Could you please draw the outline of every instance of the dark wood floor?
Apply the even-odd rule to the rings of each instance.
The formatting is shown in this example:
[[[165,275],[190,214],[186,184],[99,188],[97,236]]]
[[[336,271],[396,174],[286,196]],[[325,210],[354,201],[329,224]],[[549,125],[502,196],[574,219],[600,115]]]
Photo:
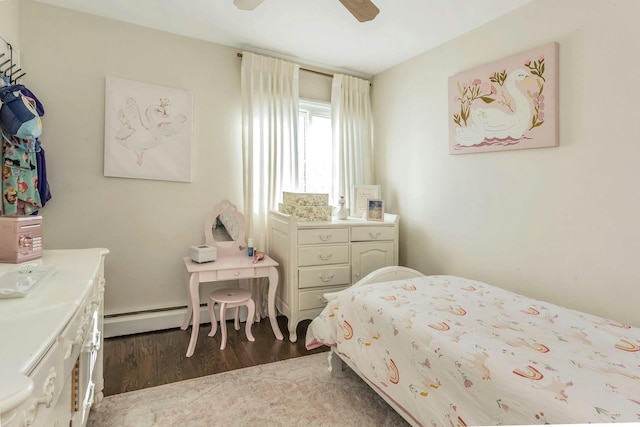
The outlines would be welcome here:
[[[104,339],[104,362],[105,396],[116,394],[256,365],[327,351],[327,346],[310,351],[305,349],[305,333],[310,320],[302,321],[297,326],[297,343],[292,343],[288,340],[287,317],[278,317],[278,322],[285,339],[281,341],[275,339],[268,318],[252,325],[252,332],[255,338],[254,342],[247,341],[244,331],[244,323],[239,331],[235,330],[231,321],[227,323],[228,338],[225,350],[220,350],[220,331],[213,337],[206,336],[210,330],[210,324],[201,325],[194,355],[188,358],[185,355],[191,332],[191,326],[187,330],[173,329]]]

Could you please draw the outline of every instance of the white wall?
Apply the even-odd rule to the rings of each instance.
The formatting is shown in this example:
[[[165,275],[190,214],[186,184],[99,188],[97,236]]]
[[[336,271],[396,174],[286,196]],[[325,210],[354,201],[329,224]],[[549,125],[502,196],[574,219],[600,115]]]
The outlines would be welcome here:
[[[42,209],[45,249],[107,247],[111,252],[106,261],[107,288],[105,298],[106,314],[116,314],[187,305],[186,276],[182,262],[189,246],[204,243],[203,226],[204,217],[220,199],[229,198],[242,210],[242,181],[240,71],[241,60],[237,56],[237,49],[178,36],[52,6],[30,0],[20,0],[20,15],[23,68],[29,73],[25,83],[44,104],[42,144],[46,151],[48,177],[54,198]],[[104,93],[105,75],[190,91],[194,99],[194,122],[191,183],[115,178],[103,177],[104,121]],[[329,99],[330,79],[301,73],[301,95]],[[208,295],[206,286],[201,295]]]
[[[0,34],[7,39],[14,47],[19,48],[19,42],[18,23],[19,19],[18,6],[18,0],[0,0]]]
[[[640,13],[640,3],[633,0],[538,0],[454,41],[376,76],[373,87],[378,175],[389,211],[401,214],[401,262],[432,274],[455,274],[483,280],[530,295],[639,325],[640,315],[636,307],[640,263],[635,261],[640,251],[639,199],[637,163],[640,147],[635,130],[638,92],[635,76],[640,62],[635,44],[640,34],[634,18]],[[29,73],[25,82],[45,105],[43,142],[54,199],[43,209],[46,248],[106,247],[111,250],[107,263],[106,312],[116,313],[185,305],[185,275],[180,261],[189,245],[202,242],[202,221],[208,210],[222,197],[241,203],[242,176],[240,140],[240,61],[234,49],[83,14],[29,0],[20,0],[18,24],[8,32],[19,31],[22,66]],[[447,80],[450,75],[554,40],[560,43],[560,147],[456,156],[448,155],[447,114]],[[195,115],[192,184],[103,177],[104,79],[106,75],[188,90],[194,93]],[[301,72],[301,96],[328,97],[330,80],[312,76],[307,87]],[[16,19],[17,0],[0,1],[0,32],[7,35],[5,17]]]
[[[227,198],[241,204],[240,100],[238,96],[240,59],[236,57],[236,50],[34,2],[22,0],[21,9],[22,64],[29,74],[25,83],[44,104],[42,144],[46,151],[47,169],[53,197],[42,211],[45,248],[105,247],[111,250],[106,262],[106,313],[115,313],[184,305],[186,295],[185,278],[181,257],[187,255],[188,246],[204,242],[202,226],[205,215],[219,199]],[[194,100],[192,183],[112,178],[103,177],[105,75],[190,91]]]
[[[376,125],[375,148],[378,180],[388,201],[388,209],[401,215],[401,263],[431,274],[451,274],[481,280],[548,301],[640,326],[640,311],[637,307],[640,284],[640,189],[640,141],[637,116],[640,91],[637,75],[640,65],[636,41],[640,39],[640,3],[636,0],[538,0],[455,40],[375,76],[373,98]],[[560,43],[560,147],[462,155],[448,155],[447,79],[452,75],[553,41]]]

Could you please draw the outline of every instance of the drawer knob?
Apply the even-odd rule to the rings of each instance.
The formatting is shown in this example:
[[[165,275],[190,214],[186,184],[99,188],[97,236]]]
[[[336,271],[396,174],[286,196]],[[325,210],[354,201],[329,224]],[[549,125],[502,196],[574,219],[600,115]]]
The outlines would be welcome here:
[[[380,237],[381,233],[379,232],[370,232],[369,234],[371,238],[376,238]]]
[[[332,235],[328,233],[323,235],[322,234],[318,235],[319,239],[322,241],[327,241],[331,239]]]
[[[76,338],[75,339],[68,342],[65,350],[64,359],[68,359],[71,355],[73,351],[73,347],[76,345],[82,345],[84,341],[81,337],[76,336]]]
[[[84,403],[84,407],[85,411],[89,411],[94,402],[95,387],[95,383],[92,381],[90,381],[87,399]]]
[[[38,403],[43,403],[48,408],[50,407],[53,401],[54,394],[55,388],[55,381],[57,374],[55,368],[51,367],[50,371],[44,384],[42,389],[43,395],[38,399]]]
[[[319,256],[323,261],[327,261],[332,257],[332,253],[327,253],[329,254],[320,254]]]
[[[72,353],[74,345],[79,345],[83,344],[84,340],[84,334],[88,327],[89,323],[92,318],[91,312],[92,306],[87,306],[83,315],[79,326],[76,332],[74,339],[68,342],[65,350],[64,357],[65,360],[69,358]]]
[[[234,276],[239,276],[240,274],[239,270],[238,272],[237,270],[235,273],[234,271]]]
[[[93,352],[98,352],[101,346],[101,332],[100,330],[96,330],[94,334],[93,341],[91,347],[91,351]]]
[[[319,277],[323,282],[328,282],[332,280],[334,276],[334,274],[332,273],[328,275],[320,274]]]
[[[98,296],[93,298],[91,303],[92,307],[92,310],[97,309],[100,305],[102,301],[102,298]]]
[[[42,388],[42,395],[30,405],[28,410],[25,413],[25,418],[23,421],[23,425],[28,426],[32,425],[37,415],[39,405],[44,404],[48,408],[50,408],[53,402],[54,398],[56,373],[55,367],[52,366]]]

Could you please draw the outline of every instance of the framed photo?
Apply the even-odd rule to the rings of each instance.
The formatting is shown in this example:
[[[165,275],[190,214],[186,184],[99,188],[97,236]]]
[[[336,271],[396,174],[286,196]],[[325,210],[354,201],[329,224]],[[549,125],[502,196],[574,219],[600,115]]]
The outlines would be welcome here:
[[[368,208],[368,199],[381,199],[381,190],[380,185],[353,185],[352,192],[352,198],[350,206],[351,208],[351,216],[356,217],[362,217]]]
[[[367,202],[366,219],[370,221],[384,221],[384,201],[380,199],[368,199]]]

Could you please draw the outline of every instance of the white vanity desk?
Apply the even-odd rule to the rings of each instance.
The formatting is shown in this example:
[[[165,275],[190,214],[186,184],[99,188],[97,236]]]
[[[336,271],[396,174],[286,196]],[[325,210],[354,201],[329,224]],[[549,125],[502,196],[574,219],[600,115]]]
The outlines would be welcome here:
[[[41,260],[28,261],[21,264],[0,264],[0,273],[25,265],[32,264],[44,266],[56,266],[54,272],[36,284],[23,298],[0,299],[0,426],[80,426],[86,423],[91,405],[101,403],[104,384],[102,368],[101,333],[103,321],[104,269],[104,258],[110,251],[102,248],[75,250],[45,250]]]

